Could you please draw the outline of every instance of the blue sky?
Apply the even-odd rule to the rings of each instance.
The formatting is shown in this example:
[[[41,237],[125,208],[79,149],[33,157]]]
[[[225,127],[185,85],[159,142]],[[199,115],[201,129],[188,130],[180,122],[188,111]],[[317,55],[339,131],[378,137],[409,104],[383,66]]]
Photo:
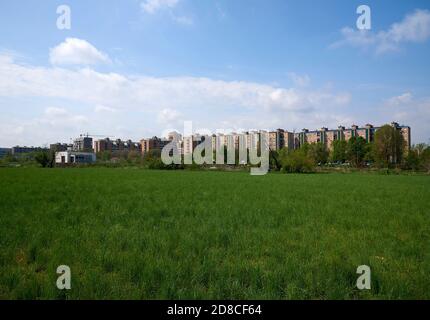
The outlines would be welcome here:
[[[233,131],[282,128],[290,130],[315,129],[320,127],[372,123],[376,125],[394,121],[412,126],[413,142],[429,142],[430,98],[430,1],[411,1],[281,0],[277,1],[231,0],[206,1],[194,0],[65,1],[3,1],[0,5],[0,109],[1,113],[0,146],[25,145],[41,145],[58,141],[68,142],[71,138],[85,132],[135,139],[162,134],[172,129],[182,130],[183,120],[192,120],[196,131],[215,130]],[[357,6],[365,4],[371,8],[372,28],[368,31],[356,30]],[[57,6],[67,4],[71,10],[71,30],[57,29]]]

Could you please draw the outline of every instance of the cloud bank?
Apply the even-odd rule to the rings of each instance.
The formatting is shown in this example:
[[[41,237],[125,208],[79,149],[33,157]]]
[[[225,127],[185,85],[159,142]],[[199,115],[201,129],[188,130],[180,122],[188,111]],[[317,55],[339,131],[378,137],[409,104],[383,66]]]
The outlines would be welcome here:
[[[203,77],[164,77],[130,76],[117,73],[99,72],[87,67],[69,69],[56,65],[52,67],[35,66],[20,62],[10,55],[0,55],[0,98],[31,101],[35,98],[46,103],[47,107],[36,124],[32,122],[28,128],[48,123],[52,126],[54,122],[72,123],[76,125],[76,131],[86,125],[89,131],[98,124],[97,131],[118,134],[116,127],[127,127],[129,133],[135,132],[133,137],[142,138],[142,128],[146,128],[149,135],[157,134],[156,130],[163,131],[162,126],[174,126],[178,129],[183,129],[179,125],[182,120],[192,120],[200,126],[211,129],[230,128],[234,130],[241,128],[271,129],[278,127],[301,125],[317,126],[334,124],[348,118],[340,115],[352,99],[348,92],[336,92],[331,89],[314,89],[306,87],[282,87],[261,83],[242,81],[225,81]],[[38,133],[46,132],[47,128],[40,127]],[[56,126],[55,130],[62,131],[61,126]],[[63,107],[58,101],[65,103],[68,107]],[[49,137],[54,136],[55,132],[50,132]],[[139,122],[137,117],[143,117]]]
[[[387,52],[399,50],[403,44],[410,43],[421,43],[427,41],[430,37],[430,10],[418,10],[405,16],[404,19],[400,22],[392,24],[388,30],[383,30],[375,33],[371,30],[359,30],[346,27],[341,30],[342,37],[343,39],[331,45],[332,48],[340,47],[346,45],[367,50],[371,49],[377,54],[382,54]]]

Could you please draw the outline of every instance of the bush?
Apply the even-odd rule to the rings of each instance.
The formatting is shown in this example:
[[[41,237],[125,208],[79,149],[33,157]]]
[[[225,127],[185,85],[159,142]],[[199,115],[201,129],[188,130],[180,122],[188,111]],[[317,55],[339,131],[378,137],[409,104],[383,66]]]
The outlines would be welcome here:
[[[310,158],[306,154],[305,150],[300,149],[293,151],[289,152],[287,156],[282,160],[282,166],[283,172],[296,173],[307,173],[314,172],[315,162]]]
[[[324,143],[318,142],[320,143],[314,143],[309,145],[307,154],[310,159],[312,159],[314,163],[321,164],[326,164],[328,160],[329,154],[329,153]]]
[[[403,167],[404,169],[411,170],[419,170],[421,166],[420,167],[421,163],[419,155],[417,151],[413,149],[410,149],[404,160]]]
[[[54,166],[55,158],[55,153],[46,151],[36,152],[34,159],[36,162],[44,168],[48,168],[47,167],[51,168]]]
[[[423,169],[427,171],[428,172],[430,172],[430,146],[428,146],[422,153],[420,157],[420,163]]]
[[[346,147],[346,153],[348,161],[354,166],[357,167],[362,167],[364,163],[366,156],[369,152],[370,147],[366,140],[361,137],[351,137],[348,141]]]

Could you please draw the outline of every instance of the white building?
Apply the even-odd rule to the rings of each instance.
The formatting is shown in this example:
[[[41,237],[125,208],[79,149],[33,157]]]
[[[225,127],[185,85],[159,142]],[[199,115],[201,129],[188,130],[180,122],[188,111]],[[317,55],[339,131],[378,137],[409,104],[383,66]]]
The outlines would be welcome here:
[[[95,153],[76,152],[74,151],[66,151],[62,152],[56,152],[55,155],[55,163],[58,164],[79,164],[92,163],[96,161],[96,157]]]

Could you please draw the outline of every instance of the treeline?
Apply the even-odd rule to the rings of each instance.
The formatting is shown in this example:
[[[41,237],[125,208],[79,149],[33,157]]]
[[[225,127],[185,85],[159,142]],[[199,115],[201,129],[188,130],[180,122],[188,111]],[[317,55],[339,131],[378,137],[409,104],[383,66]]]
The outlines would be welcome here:
[[[391,126],[387,125],[382,127],[375,134],[374,141],[369,143],[361,137],[352,137],[348,141],[342,140],[338,140],[333,142],[332,150],[328,150],[323,143],[305,144],[299,149],[290,151],[283,149],[278,152],[272,151],[270,155],[270,163],[272,169],[295,173],[300,173],[313,172],[319,167],[331,167],[346,166],[356,168],[367,168],[371,167],[380,168],[395,168],[399,169],[430,172],[430,146],[425,144],[414,145],[410,150],[407,150],[405,142],[400,132]]]
[[[7,154],[4,157],[0,158],[0,166],[9,166],[32,167],[36,166],[49,167],[55,167],[55,152],[47,150],[49,151],[31,152],[17,155]]]
[[[430,172],[430,146],[425,144],[418,144],[407,150],[405,142],[401,133],[389,124],[380,128],[375,134],[373,141],[369,143],[361,137],[352,137],[348,141],[342,140],[334,141],[331,150],[328,150],[324,143],[305,144],[296,150],[282,149],[278,151],[270,151],[270,170],[288,173],[308,173],[331,168],[383,168],[403,170],[423,171]],[[176,170],[181,169],[205,169],[216,168],[220,170],[247,170],[252,165],[244,165],[239,163],[239,157],[236,151],[236,158],[235,165],[222,165],[208,164],[203,166],[195,165],[166,165],[162,162],[160,151],[153,150],[142,157],[139,153],[135,152],[124,153],[113,157],[110,153],[106,152],[97,155],[97,165],[110,166],[137,166],[152,169]],[[227,159],[227,148],[224,152],[224,158]]]

